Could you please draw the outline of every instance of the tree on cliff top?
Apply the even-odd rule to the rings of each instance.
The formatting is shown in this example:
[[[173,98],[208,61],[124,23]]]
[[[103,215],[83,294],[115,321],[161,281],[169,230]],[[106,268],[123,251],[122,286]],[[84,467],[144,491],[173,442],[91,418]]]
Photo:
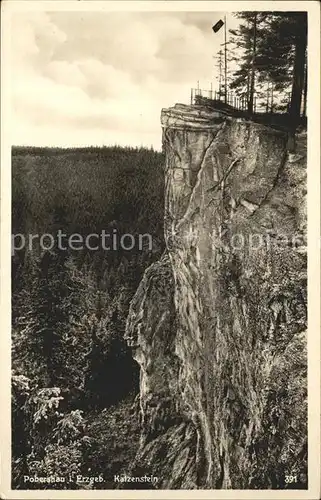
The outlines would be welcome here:
[[[231,40],[237,50],[238,54],[241,50],[242,57],[234,57],[234,62],[239,61],[239,68],[234,72],[232,81],[230,88],[238,91],[241,95],[246,97],[248,112],[253,113],[256,74],[257,70],[257,49],[258,41],[261,36],[262,24],[265,19],[265,14],[257,12],[242,12],[235,14],[238,18],[244,21],[237,30],[229,30],[232,36]]]
[[[241,20],[239,29],[230,31],[233,37],[232,41],[241,53],[237,70],[234,73],[234,81],[230,87],[242,92],[246,91],[249,112],[253,112],[253,102],[254,96],[262,82],[270,82],[274,91],[279,92],[280,96],[292,93],[289,105],[289,111],[293,122],[297,127],[300,117],[302,95],[306,104],[307,73],[306,62],[307,30],[307,12],[242,12],[234,14]]]

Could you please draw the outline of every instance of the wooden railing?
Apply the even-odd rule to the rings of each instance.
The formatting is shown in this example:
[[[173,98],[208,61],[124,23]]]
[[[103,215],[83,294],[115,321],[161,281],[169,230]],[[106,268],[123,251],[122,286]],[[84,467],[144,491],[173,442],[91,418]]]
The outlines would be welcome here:
[[[268,102],[264,104],[262,97],[258,98],[254,95],[253,108],[253,113],[248,111],[249,108],[246,96],[237,96],[229,92],[225,95],[224,93],[216,91],[212,89],[208,90],[197,88],[191,88],[191,104],[196,105],[209,106],[215,109],[231,116],[250,118],[259,123],[267,124],[276,128],[288,131],[291,127],[292,119],[289,109],[290,105],[290,95],[287,104],[282,110],[276,110],[268,106]],[[303,111],[300,120],[300,125],[306,128],[307,122],[307,118]]]
[[[227,92],[226,97],[224,93],[210,89],[211,90],[206,90],[198,88],[191,88],[191,104],[197,104],[201,102],[202,98],[218,103],[225,104],[231,107],[236,110],[243,111],[247,111],[248,107],[248,104],[246,96],[237,96],[233,93]],[[253,112],[265,112],[265,107],[259,104],[256,97],[254,97],[253,104]]]

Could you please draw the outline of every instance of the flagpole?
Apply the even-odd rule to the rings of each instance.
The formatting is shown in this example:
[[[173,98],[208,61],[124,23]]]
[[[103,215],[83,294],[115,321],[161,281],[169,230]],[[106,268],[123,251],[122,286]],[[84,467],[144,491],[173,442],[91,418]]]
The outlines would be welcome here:
[[[224,94],[224,100],[226,104],[228,96],[227,91],[227,40],[227,36],[226,19],[226,15],[224,15],[224,20],[223,22],[221,18],[212,28],[215,34],[216,33],[221,29],[221,28],[224,24],[224,43],[219,45],[224,45],[224,81],[225,79],[224,86],[225,87]],[[223,55],[221,49],[219,53],[220,57],[220,80],[221,78],[221,55]]]

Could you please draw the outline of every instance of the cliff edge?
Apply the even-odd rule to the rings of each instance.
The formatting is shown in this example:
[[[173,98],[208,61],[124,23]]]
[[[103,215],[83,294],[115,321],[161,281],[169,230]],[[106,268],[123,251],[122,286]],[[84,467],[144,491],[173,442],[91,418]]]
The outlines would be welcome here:
[[[253,122],[231,117],[201,106],[179,105],[162,110],[163,145],[166,157],[165,174],[165,229],[166,251],[162,259],[147,270],[132,302],[127,322],[126,337],[141,368],[140,397],[142,436],[132,472],[158,476],[157,488],[305,488],[307,483],[307,455],[306,324],[307,320],[306,271],[306,135],[298,136],[299,155],[292,157],[286,150],[287,137],[284,132]],[[287,476],[296,476],[295,484],[289,484]]]

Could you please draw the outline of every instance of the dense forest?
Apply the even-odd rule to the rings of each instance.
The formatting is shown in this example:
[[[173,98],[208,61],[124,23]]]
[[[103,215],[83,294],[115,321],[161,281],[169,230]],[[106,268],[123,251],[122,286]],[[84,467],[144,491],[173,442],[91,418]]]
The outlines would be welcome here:
[[[16,250],[12,260],[12,487],[17,489],[44,488],[70,489],[79,488],[114,488],[113,475],[125,470],[135,453],[139,437],[138,405],[139,369],[123,339],[124,329],[130,301],[147,266],[159,258],[163,250],[163,207],[164,163],[162,153],[147,149],[114,147],[61,149],[49,148],[13,147],[12,152],[12,234],[55,234],[60,230],[68,234],[77,233],[86,235],[116,228],[119,234],[152,234],[153,248],[126,250],[62,250],[57,247],[47,250],[35,247]],[[74,482],[43,484],[25,483],[24,476],[101,475],[102,481],[90,486]]]

